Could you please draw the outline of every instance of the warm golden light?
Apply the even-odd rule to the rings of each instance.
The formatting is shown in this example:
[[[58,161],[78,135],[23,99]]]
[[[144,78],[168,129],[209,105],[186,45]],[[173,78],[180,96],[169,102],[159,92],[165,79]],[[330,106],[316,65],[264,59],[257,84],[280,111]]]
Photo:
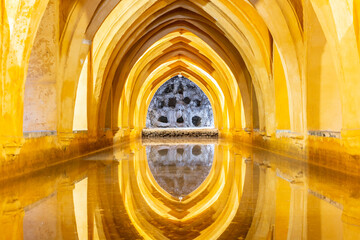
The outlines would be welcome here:
[[[360,239],[360,226],[357,176],[360,176],[360,0],[110,0],[59,1],[55,0],[0,0],[0,227],[2,239],[217,239]],[[178,128],[146,129],[147,113],[155,94],[168,79],[180,78],[171,92],[156,103],[161,112],[151,113],[154,119]],[[193,151],[202,157],[202,145],[215,144],[211,168],[189,151],[195,145],[200,145]],[[164,162],[168,152],[156,153],[157,161],[147,161],[149,148],[154,149],[163,144],[172,151],[173,161]],[[197,94],[184,93],[193,83],[201,89]],[[193,82],[179,91],[185,78]],[[212,124],[200,125],[204,115]],[[188,146],[188,153],[183,149],[175,152],[175,147]],[[184,130],[185,123],[193,128]],[[206,142],[218,138],[216,143]],[[183,136],[181,141],[173,136]]]

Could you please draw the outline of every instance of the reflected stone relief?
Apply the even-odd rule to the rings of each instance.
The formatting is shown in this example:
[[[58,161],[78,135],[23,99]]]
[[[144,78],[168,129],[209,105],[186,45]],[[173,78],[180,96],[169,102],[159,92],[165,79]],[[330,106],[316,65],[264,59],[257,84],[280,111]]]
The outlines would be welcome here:
[[[181,200],[184,197],[188,195],[199,187],[208,175],[211,169],[214,156],[214,145],[175,145],[177,146],[169,145],[157,145],[153,146],[147,146],[146,151],[149,167],[157,183],[167,192],[171,195]]]
[[[149,106],[146,124],[146,128],[178,128],[201,127],[214,127],[214,124],[212,107],[209,100],[202,90],[194,83],[188,79],[182,76],[176,76],[164,83],[156,92]]]
[[[23,177],[6,181],[0,187],[0,229],[2,233],[0,239],[94,239],[88,233],[98,233],[99,239],[211,239],[269,239],[305,239],[324,239],[328,240],[347,239],[356,239],[360,236],[359,217],[359,176],[348,175],[310,164],[297,164],[295,159],[259,149],[254,152],[251,146],[240,146],[233,143],[219,143],[214,151],[214,160],[211,164],[213,145],[196,143],[172,143],[143,146],[129,144],[106,149],[90,156],[86,156],[31,173]],[[177,199],[164,193],[161,187],[177,196]],[[148,164],[145,153],[151,154],[154,158]],[[194,189],[197,194],[187,195]],[[89,224],[88,218],[92,219],[94,224]],[[160,185],[154,181],[153,174]],[[180,190],[175,189],[176,184]]]

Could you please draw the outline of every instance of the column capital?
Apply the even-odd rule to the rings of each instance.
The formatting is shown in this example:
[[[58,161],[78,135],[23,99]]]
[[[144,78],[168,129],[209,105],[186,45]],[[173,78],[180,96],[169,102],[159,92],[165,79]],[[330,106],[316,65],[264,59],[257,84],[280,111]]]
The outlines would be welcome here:
[[[12,199],[7,199],[3,205],[2,209],[0,209],[1,215],[6,216],[18,216],[16,215],[23,216],[24,214],[24,210],[21,205],[20,201],[16,198],[10,198]]]
[[[72,132],[58,132],[58,138],[61,144],[65,146],[71,145],[70,144],[73,140],[75,138],[75,134]]]
[[[2,143],[4,151],[5,154],[7,158],[10,158],[16,156],[20,154],[20,151],[25,142],[25,139],[21,136],[1,136],[0,139],[0,143]]]
[[[63,191],[61,192],[67,191],[71,191],[75,188],[75,184],[68,178],[63,178],[65,179],[60,180],[60,182],[59,182],[57,187],[58,191]]]
[[[352,155],[360,155],[360,129],[342,129],[341,132],[341,142],[342,146],[344,146],[347,152]]]

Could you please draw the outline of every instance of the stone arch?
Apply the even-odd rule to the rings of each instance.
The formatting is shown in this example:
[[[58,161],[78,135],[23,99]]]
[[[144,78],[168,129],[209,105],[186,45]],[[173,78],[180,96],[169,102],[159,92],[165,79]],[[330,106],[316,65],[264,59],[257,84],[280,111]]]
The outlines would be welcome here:
[[[183,56],[181,55],[175,54],[175,57],[172,55],[173,51],[166,52],[166,50],[165,49],[165,54],[164,56],[160,55],[161,57],[153,63],[159,62],[151,68],[156,69],[157,67],[158,66],[167,59],[171,59],[172,58],[177,59],[179,55],[180,56]],[[140,73],[144,75],[144,77],[147,75],[146,72],[149,67],[145,67],[147,66],[145,65],[139,68],[137,67],[135,68],[142,69]],[[136,102],[136,98],[133,98],[131,101],[130,97],[127,101],[132,103]],[[147,65],[151,66],[150,63],[152,64],[153,61],[149,60],[150,61],[145,61],[143,62],[148,64]],[[231,102],[236,100],[230,100],[229,104],[229,107],[234,105],[234,103],[230,103]],[[149,52],[147,54],[151,56],[152,58],[155,55]],[[207,67],[205,65],[204,69],[209,69],[209,67]],[[231,96],[231,94],[227,94],[227,96]],[[230,122],[232,122],[233,121],[231,117]],[[190,57],[189,59],[195,59],[191,57]],[[149,75],[150,73],[153,70],[150,70]],[[132,71],[137,71],[136,69]],[[225,83],[226,81],[224,80],[223,82]],[[162,57],[164,60],[161,60]],[[198,64],[200,63],[196,63],[194,64]],[[218,77],[220,78],[220,74]],[[137,89],[136,87],[133,89]],[[223,86],[226,88],[228,88],[224,86],[226,85]],[[165,55],[168,54],[168,56]],[[132,78],[131,76],[130,80]],[[143,85],[142,82],[141,85]],[[117,116],[117,114],[114,115]],[[162,52],[164,51],[159,51]],[[163,57],[165,56],[166,58]],[[127,86],[126,89],[128,88]],[[160,46],[159,44],[158,46]],[[180,57],[182,58],[184,57]],[[130,88],[132,88],[131,86]]]
[[[302,65],[304,54],[302,22],[304,20],[299,16],[300,10],[296,9],[292,3],[288,1],[282,2],[258,1],[254,0],[250,1],[264,21],[270,32],[274,42],[272,47],[277,49],[279,53],[283,69],[285,74],[287,94],[288,96],[291,131],[302,134],[304,134],[304,121],[303,110],[304,100],[300,91],[297,91],[302,88],[304,76]]]
[[[334,81],[339,81],[341,97],[342,126],[341,131],[342,143],[346,148],[359,147],[360,112],[356,108],[356,107],[360,101],[358,94],[352,89],[359,89],[360,85],[358,78],[360,74],[360,59],[357,51],[354,51],[358,46],[356,34],[356,29],[354,26],[354,14],[349,10],[353,7],[358,10],[358,5],[349,6],[350,2],[346,1],[333,2],[315,1],[311,1],[312,6],[324,32],[327,42],[329,42],[335,63],[338,76]]]
[[[147,84],[151,83],[152,87],[143,87],[140,91],[139,96],[136,101],[138,107],[135,109],[135,113],[131,121],[135,121],[134,126],[145,127],[145,120],[146,112],[149,106],[151,100],[157,89],[169,78],[176,75],[180,72],[185,76],[198,85],[208,97],[213,108],[214,120],[215,127],[221,130],[228,127],[223,120],[226,117],[231,117],[231,113],[221,105],[217,98],[216,94],[218,94],[214,88],[216,86],[209,87],[204,80],[207,76],[200,73],[202,72],[193,72],[197,70],[192,70],[188,68],[183,67],[181,62],[177,62],[178,67],[175,67],[168,71],[163,73],[160,73],[161,77],[154,79],[150,79],[152,78],[146,80]],[[140,105],[141,102],[146,103]]]
[[[130,63],[120,63],[122,64],[118,64],[121,66],[128,65]],[[124,71],[120,71],[120,72],[124,74]],[[143,38],[142,37],[142,39],[143,39]],[[145,52],[145,49],[144,50]],[[129,71],[129,70],[128,69],[128,71]],[[105,95],[106,95],[106,94],[105,93]]]
[[[1,125],[8,126],[1,131],[1,137],[8,138],[10,146],[9,151],[15,150],[11,147],[22,145],[23,127],[24,94],[25,88],[26,76],[31,50],[38,27],[47,5],[48,0],[42,1],[28,1],[24,3],[17,1],[1,1],[2,18],[1,27],[1,77],[2,90],[0,90],[1,101],[4,103],[1,107],[1,113],[3,117],[0,120]],[[9,152],[7,154],[13,154],[15,153]],[[5,147],[9,144],[4,143]]]
[[[269,117],[272,118],[270,117],[271,115],[270,113]],[[269,105],[271,105],[270,103]],[[119,46],[119,45],[118,44],[118,46]],[[106,62],[106,61],[105,60],[105,62]],[[263,87],[263,86],[262,85],[262,87]],[[271,94],[271,91],[270,92]],[[260,105],[261,105],[261,104],[260,103]]]
[[[121,64],[119,65],[121,66],[128,65],[130,63],[123,63]],[[124,71],[120,71],[120,72],[124,73]],[[206,67],[205,69],[207,69]],[[234,89],[236,89],[235,87]],[[123,81],[123,83],[124,83],[124,82]],[[116,114],[115,115],[116,117]]]

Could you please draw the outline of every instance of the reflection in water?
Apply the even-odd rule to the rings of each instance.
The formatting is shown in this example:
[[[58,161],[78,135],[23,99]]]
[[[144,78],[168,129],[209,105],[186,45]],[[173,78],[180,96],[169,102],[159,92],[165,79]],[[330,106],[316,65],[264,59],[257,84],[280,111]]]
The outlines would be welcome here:
[[[214,156],[214,145],[155,145],[155,146],[146,146],[147,157],[150,170],[157,183],[167,192],[171,195],[181,200],[186,196],[198,188],[208,175],[211,168]]]
[[[314,166],[257,149],[225,143],[210,145],[194,144],[144,146],[137,141],[126,146],[116,146],[112,149],[46,169],[0,184],[0,239],[177,239],[360,239],[359,177],[351,176]]]

